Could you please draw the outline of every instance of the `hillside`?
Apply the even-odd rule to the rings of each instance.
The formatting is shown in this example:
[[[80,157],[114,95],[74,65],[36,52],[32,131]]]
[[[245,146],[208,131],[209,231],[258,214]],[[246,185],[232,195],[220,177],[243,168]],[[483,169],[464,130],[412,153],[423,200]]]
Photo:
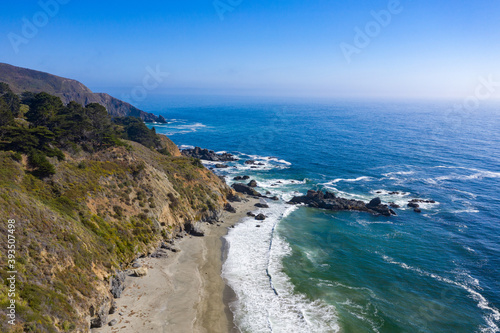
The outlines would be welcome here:
[[[9,229],[15,237],[15,268],[18,272],[15,293],[17,325],[13,327],[8,324],[7,317],[9,268],[5,265],[0,266],[0,332],[88,332],[90,327],[103,325],[113,304],[112,283],[135,258],[155,252],[161,244],[187,232],[198,234],[197,224],[201,221],[211,222],[217,219],[232,190],[218,177],[202,165],[198,159],[182,156],[174,143],[164,136],[158,136],[141,121],[132,117],[112,119],[102,106],[95,104],[83,106],[73,102],[65,106],[58,97],[42,93],[36,94],[27,104],[21,105],[18,97],[6,86],[0,83],[0,213],[6,223],[0,223],[0,233],[7,235]],[[0,243],[0,262],[7,263],[8,242],[4,241]],[[8,228],[7,219],[16,221],[14,230]],[[20,110],[24,107],[29,109],[24,113]]]
[[[163,123],[167,121],[161,116],[157,116],[140,110],[130,104],[104,93],[93,93],[88,87],[77,81],[34,70],[18,67],[3,63],[0,63],[0,81],[8,84],[14,93],[19,94],[26,91],[35,93],[44,92],[60,97],[64,104],[74,101],[80,104],[85,105],[92,103],[97,103],[103,106],[107,109],[111,116],[116,117],[132,116],[140,118],[147,122],[158,122]]]

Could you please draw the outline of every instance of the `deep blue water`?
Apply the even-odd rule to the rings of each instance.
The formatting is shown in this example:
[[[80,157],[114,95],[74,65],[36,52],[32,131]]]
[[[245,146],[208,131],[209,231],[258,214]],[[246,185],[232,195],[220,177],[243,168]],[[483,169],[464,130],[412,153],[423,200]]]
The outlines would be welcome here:
[[[260,184],[258,190],[278,195],[283,200],[264,211],[270,217],[257,229],[255,220],[246,219],[227,235],[230,248],[222,274],[239,298],[231,305],[237,325],[244,332],[500,332],[500,107],[484,104],[479,110],[450,113],[450,104],[442,102],[367,102],[295,103],[218,101],[176,100],[174,107],[167,97],[150,101],[149,109],[175,121],[168,125],[155,125],[157,132],[167,134],[178,145],[197,146],[236,154],[242,159],[221,172],[230,183],[235,175],[248,174]],[[341,196],[367,201],[379,195],[383,202],[395,202],[402,206],[395,217],[379,217],[357,212],[331,212],[303,207],[293,208],[283,203],[295,194],[304,193],[311,188],[329,190]],[[413,198],[435,200],[437,204],[424,204],[420,215],[405,206]],[[256,170],[242,163],[248,158],[264,163]]]

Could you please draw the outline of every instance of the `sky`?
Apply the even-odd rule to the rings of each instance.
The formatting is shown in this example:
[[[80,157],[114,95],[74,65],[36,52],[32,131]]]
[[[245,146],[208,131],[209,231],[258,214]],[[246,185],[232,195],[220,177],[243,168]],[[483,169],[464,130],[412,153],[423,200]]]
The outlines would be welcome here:
[[[149,94],[331,97],[336,98],[466,98],[477,93],[484,81],[491,82],[481,89],[491,92],[487,98],[500,98],[500,44],[500,0],[461,1],[443,0],[392,0],[388,1],[368,0],[189,0],[165,1],[24,0],[3,2],[0,14],[0,61],[78,80],[94,91],[142,99]]]

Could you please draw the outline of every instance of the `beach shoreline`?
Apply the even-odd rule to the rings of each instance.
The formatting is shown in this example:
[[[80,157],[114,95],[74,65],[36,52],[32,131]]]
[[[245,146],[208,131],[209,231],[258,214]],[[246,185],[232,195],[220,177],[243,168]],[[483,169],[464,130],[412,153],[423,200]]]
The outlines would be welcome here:
[[[202,333],[239,332],[233,321],[233,316],[228,304],[237,297],[221,276],[223,260],[227,254],[227,244],[223,239],[229,229],[245,217],[247,212],[255,210],[254,204],[259,200],[251,197],[244,197],[243,201],[232,203],[236,213],[224,211],[218,223],[204,225],[205,236],[199,237],[188,235],[175,241],[174,246],[179,252],[170,252],[167,258],[142,258],[137,261],[149,271],[145,277],[128,276],[125,282],[125,288],[121,297],[116,299],[117,311],[108,317],[108,321],[117,320],[114,325],[91,330],[96,333],[120,332],[198,332]]]

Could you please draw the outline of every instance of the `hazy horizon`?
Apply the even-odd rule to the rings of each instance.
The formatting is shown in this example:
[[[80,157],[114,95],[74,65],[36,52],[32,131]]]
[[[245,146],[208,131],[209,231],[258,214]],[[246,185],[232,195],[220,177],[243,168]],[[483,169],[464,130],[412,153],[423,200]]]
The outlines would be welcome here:
[[[208,95],[325,98],[465,99],[469,96],[482,96],[481,100],[500,98],[500,72],[498,65],[500,46],[498,41],[500,2],[484,0],[469,4],[447,1],[373,1],[328,3],[319,1],[305,3],[298,1],[279,2],[230,0],[173,2],[133,3],[129,1],[114,2],[44,0],[25,3],[4,3],[0,24],[4,36],[0,45],[0,61],[78,80],[96,92],[109,92],[119,97],[134,95],[129,101],[143,101],[147,95]]]

